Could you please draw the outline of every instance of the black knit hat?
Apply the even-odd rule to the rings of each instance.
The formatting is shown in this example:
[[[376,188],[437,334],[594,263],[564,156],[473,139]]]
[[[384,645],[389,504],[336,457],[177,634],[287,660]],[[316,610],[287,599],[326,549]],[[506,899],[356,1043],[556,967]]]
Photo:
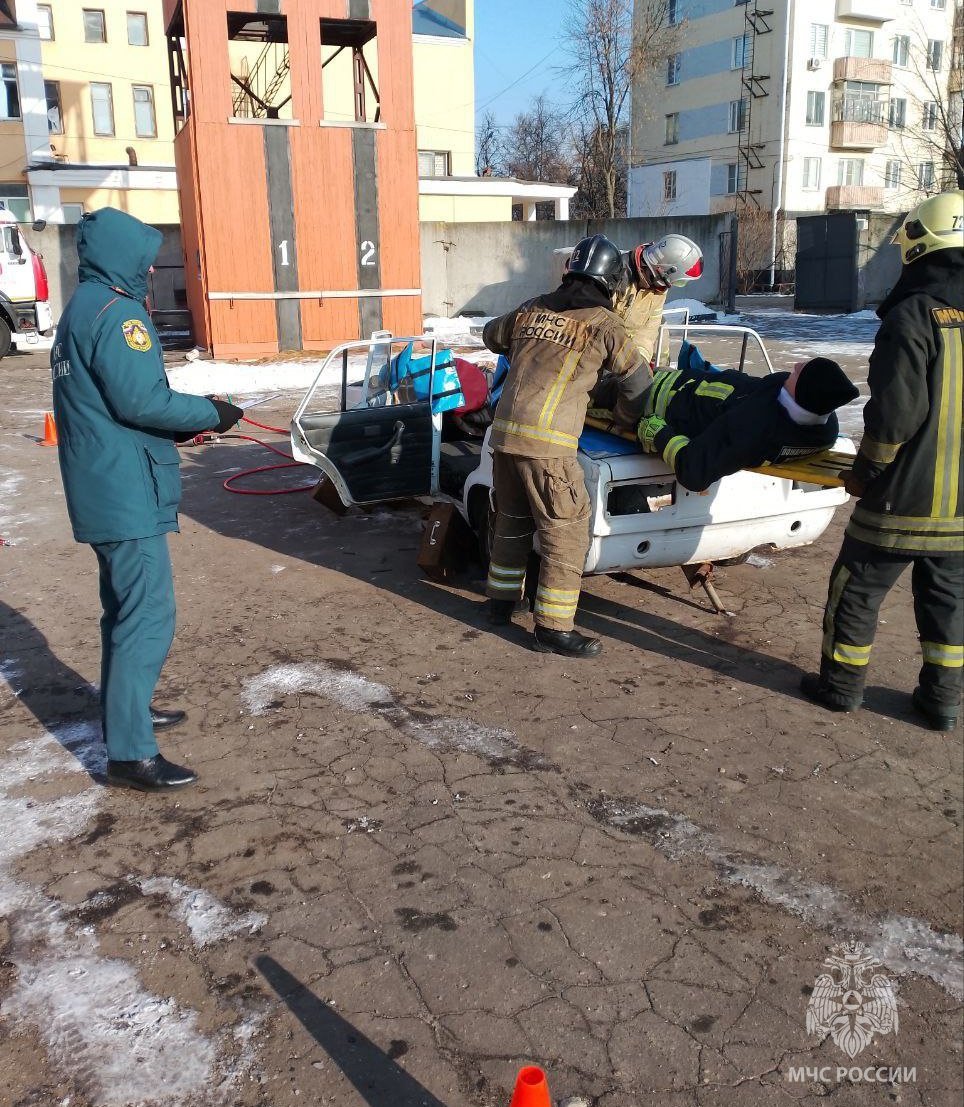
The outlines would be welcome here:
[[[859,396],[859,389],[853,384],[835,361],[819,356],[806,363],[800,371],[795,388],[795,400],[799,406],[816,415],[825,416]]]

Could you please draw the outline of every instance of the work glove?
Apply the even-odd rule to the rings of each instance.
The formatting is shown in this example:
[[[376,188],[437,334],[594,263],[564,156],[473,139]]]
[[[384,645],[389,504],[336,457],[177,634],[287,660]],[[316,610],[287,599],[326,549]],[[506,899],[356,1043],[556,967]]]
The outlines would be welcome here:
[[[236,425],[244,416],[244,410],[232,403],[210,396],[205,397],[214,405],[219,417],[219,423],[212,429],[219,433],[224,433]]]
[[[858,499],[862,497],[866,490],[866,482],[851,471],[844,476],[844,487],[846,492],[850,495]]]
[[[667,425],[665,420],[658,416],[654,415],[640,421],[637,431],[637,435],[644,451],[650,454],[658,453],[655,443],[655,438]]]

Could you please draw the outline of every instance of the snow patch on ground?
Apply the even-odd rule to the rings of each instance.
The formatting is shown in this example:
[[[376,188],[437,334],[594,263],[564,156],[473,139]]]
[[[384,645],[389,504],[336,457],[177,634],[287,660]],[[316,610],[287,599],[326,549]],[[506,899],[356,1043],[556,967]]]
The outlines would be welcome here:
[[[254,934],[267,923],[267,916],[259,911],[239,914],[205,891],[191,887],[169,876],[136,880],[142,892],[148,895],[161,895],[170,902],[175,917],[187,925],[196,946],[203,947],[242,933]]]
[[[336,670],[319,662],[278,666],[246,681],[242,693],[242,699],[248,711],[253,715],[263,715],[278,696],[307,693],[326,697],[349,711],[362,712],[392,700],[391,692],[387,687],[370,681],[350,671]]]
[[[751,888],[765,901],[838,938],[857,938],[895,972],[927,976],[957,999],[964,999],[964,942],[958,935],[936,932],[920,919],[894,915],[876,919],[859,913],[845,895],[828,886],[808,883],[778,867],[735,856],[713,835],[681,816],[637,802],[604,796],[587,802],[589,813],[600,823],[646,838],[655,848],[673,861],[700,857],[711,863],[727,883]]]

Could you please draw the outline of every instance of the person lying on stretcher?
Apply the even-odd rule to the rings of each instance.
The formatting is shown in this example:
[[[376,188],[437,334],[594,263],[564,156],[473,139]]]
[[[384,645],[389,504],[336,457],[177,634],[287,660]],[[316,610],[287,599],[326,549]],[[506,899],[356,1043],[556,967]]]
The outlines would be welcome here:
[[[840,432],[835,410],[859,396],[859,391],[835,361],[820,357],[796,364],[793,370],[756,378],[735,370],[718,370],[704,360],[695,346],[683,341],[676,369],[658,370],[645,399],[644,415],[637,428],[638,439],[646,453],[660,454],[686,488],[701,492],[725,476],[773,462],[811,455],[832,448]],[[609,384],[604,380],[593,394],[591,409],[608,408]]]

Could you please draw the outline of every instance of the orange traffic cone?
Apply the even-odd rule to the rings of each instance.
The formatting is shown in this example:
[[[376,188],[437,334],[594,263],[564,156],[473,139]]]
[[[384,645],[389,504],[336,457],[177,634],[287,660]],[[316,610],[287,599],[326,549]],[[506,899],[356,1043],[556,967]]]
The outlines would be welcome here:
[[[43,439],[38,443],[43,446],[58,446],[58,438],[55,420],[52,412],[46,412],[44,419],[44,430]]]
[[[528,1066],[521,1069],[517,1078],[515,1091],[509,1107],[552,1107],[547,1080],[545,1074],[540,1068],[533,1066]]]

